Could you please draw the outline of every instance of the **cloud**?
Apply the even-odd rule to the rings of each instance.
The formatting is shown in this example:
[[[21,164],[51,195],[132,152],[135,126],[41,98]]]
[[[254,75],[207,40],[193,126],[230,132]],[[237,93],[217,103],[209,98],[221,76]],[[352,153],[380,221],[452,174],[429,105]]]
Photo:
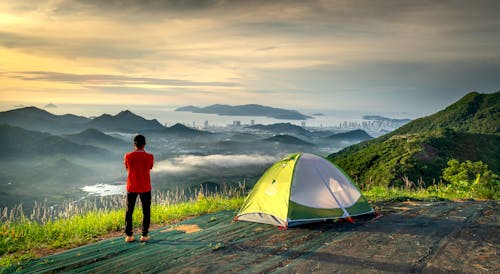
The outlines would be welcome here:
[[[273,46],[268,46],[270,47],[265,47],[256,49],[256,51],[269,51],[277,49],[279,47]]]
[[[242,12],[246,10],[247,12],[263,6],[267,8],[270,6],[275,6],[268,1],[262,0],[233,0],[229,1],[223,0],[150,0],[146,1],[140,0],[111,0],[107,1],[93,0],[73,0],[71,1],[65,1],[59,4],[61,13],[65,10],[78,10],[85,9],[109,12],[113,12],[117,10],[124,11],[130,11],[135,13],[158,14],[176,14],[180,16],[192,16],[192,14],[201,15],[213,15],[214,12],[221,14],[238,11]],[[271,1],[280,5],[294,5],[302,1]]]
[[[205,156],[187,155],[181,156],[175,158],[158,162],[153,169],[153,172],[162,173],[183,173],[192,172],[201,169],[208,169],[219,170],[222,168],[233,168],[249,166],[264,166],[279,160],[279,158],[275,156],[254,154],[256,155],[229,155],[216,154]]]
[[[420,93],[431,96],[425,99],[432,103],[441,91],[453,95],[447,99],[449,104],[460,94],[473,90],[499,89],[498,50],[500,43],[499,1],[404,1],[390,0],[374,1],[320,0],[316,1],[216,0],[56,0],[35,1],[8,1],[0,4],[0,55],[10,57],[9,63],[0,65],[4,77],[18,77],[10,82],[12,86],[19,84],[19,88],[11,90],[26,98],[31,96],[22,90],[31,89],[42,80],[50,84],[61,83],[58,89],[79,88],[82,94],[92,90],[98,95],[116,96],[116,101],[127,100],[117,94],[153,94],[155,100],[198,100],[192,104],[264,102],[281,107],[302,104],[333,108],[339,91],[354,90],[361,94],[382,94],[383,90]],[[360,97],[344,97],[355,106]],[[255,91],[271,91],[280,96],[269,96]],[[44,90],[57,89],[44,82]],[[385,103],[387,97],[374,98]]]
[[[20,33],[16,33],[3,31],[0,31],[0,45],[9,48],[25,48],[43,46],[47,46],[53,43],[45,39],[27,36]]]
[[[475,26],[497,22],[497,12],[500,8],[500,2],[493,0],[483,0],[473,1],[463,0],[448,2],[422,1],[405,1],[391,0],[375,1],[365,0],[359,1],[331,0],[308,1],[292,0],[277,0],[273,1],[263,0],[157,0],[110,0],[106,1],[94,0],[67,0],[56,2],[50,10],[59,12],[70,11],[80,12],[85,9],[90,13],[97,13],[115,16],[120,14],[125,18],[137,17],[143,20],[158,20],[157,15],[173,19],[198,17],[217,18],[224,20],[232,19],[228,23],[233,26],[235,21],[261,23],[263,27],[275,27],[285,29],[291,26],[299,27],[303,26],[314,32],[317,27],[329,28],[333,32],[341,31],[347,34],[355,30],[362,31],[389,25],[397,24],[404,27],[405,23],[411,24],[429,22],[430,24],[450,22],[448,26],[435,26],[442,28],[448,28],[453,25],[471,29]]]
[[[132,41],[127,42],[125,37],[121,37],[121,43],[117,41],[119,39],[107,39],[99,37],[87,38],[69,37],[65,37],[64,31],[53,32],[52,36],[43,36],[39,33],[31,33],[0,31],[0,45],[7,48],[20,49],[33,53],[47,54],[79,58],[85,57],[90,58],[121,59],[130,59],[143,58],[153,53],[153,49],[137,47]]]
[[[118,75],[96,74],[77,74],[53,72],[37,71],[27,71],[25,72],[12,73],[7,76],[9,77],[16,78],[28,81],[38,81],[42,80],[45,81],[64,82],[76,84],[103,85],[148,85],[171,86],[179,86],[183,87],[188,86],[192,86],[233,87],[239,86],[239,83],[229,82],[202,82],[185,80],[173,79],[142,77],[133,77]]]
[[[118,95],[129,94],[136,94],[159,95],[170,95],[174,96],[179,94],[181,92],[184,94],[208,94],[210,95],[217,94],[216,92],[201,90],[198,88],[179,88],[175,87],[171,88],[162,87],[158,88],[142,88],[138,87],[116,86],[109,86],[89,85],[84,86],[91,90],[96,90],[101,91],[107,94],[114,94]]]
[[[144,1],[142,0],[111,0],[107,1],[91,0],[76,0],[72,1],[65,1],[60,4],[60,11],[67,9],[72,10],[72,7],[76,7],[80,10],[83,8],[104,10],[107,12],[119,9],[121,10],[125,10],[149,12],[160,12],[171,11],[173,10],[177,12],[182,11],[191,11],[204,10],[218,6],[221,1],[215,0],[155,0]]]

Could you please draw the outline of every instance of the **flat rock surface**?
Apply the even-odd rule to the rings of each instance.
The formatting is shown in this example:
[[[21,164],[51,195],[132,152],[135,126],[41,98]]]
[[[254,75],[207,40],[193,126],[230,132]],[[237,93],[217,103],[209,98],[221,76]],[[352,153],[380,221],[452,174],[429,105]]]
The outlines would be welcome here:
[[[267,273],[273,272],[290,273],[500,273],[500,260],[498,253],[500,242],[499,201],[467,201],[416,201],[373,203],[380,215],[355,218],[356,223],[338,222],[331,221],[292,228],[284,231],[269,225],[245,222],[231,222],[235,212],[220,212],[191,219],[178,224],[161,228],[151,232],[152,239],[146,243],[139,242],[125,243],[123,237],[110,239],[27,262],[5,271],[25,273],[39,272],[90,273]]]

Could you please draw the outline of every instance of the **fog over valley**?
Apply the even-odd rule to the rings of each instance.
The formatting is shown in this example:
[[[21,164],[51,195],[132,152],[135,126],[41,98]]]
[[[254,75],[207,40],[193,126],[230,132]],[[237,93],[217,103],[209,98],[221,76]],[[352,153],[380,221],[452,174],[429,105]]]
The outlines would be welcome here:
[[[194,195],[201,187],[206,191],[214,191],[228,185],[244,185],[249,189],[271,164],[290,153],[299,152],[313,153],[324,156],[350,145],[368,140],[403,125],[409,119],[395,120],[382,116],[368,117],[360,122],[347,121],[335,127],[306,127],[307,121],[281,119],[278,123],[258,124],[236,123],[224,126],[196,126],[177,123],[165,126],[156,119],[147,119],[128,110],[123,110],[116,114],[104,114],[90,118],[71,114],[57,115],[35,107],[23,107],[0,112],[0,148],[2,152],[0,159],[0,207],[11,207],[21,204],[28,211],[36,201],[54,205],[67,201],[78,201],[82,199],[112,195],[124,195],[126,174],[123,164],[123,155],[133,149],[132,140],[136,133],[144,134],[147,139],[146,150],[154,154],[156,162],[151,174],[154,192],[182,191],[188,195]],[[260,118],[248,116],[254,121]]]

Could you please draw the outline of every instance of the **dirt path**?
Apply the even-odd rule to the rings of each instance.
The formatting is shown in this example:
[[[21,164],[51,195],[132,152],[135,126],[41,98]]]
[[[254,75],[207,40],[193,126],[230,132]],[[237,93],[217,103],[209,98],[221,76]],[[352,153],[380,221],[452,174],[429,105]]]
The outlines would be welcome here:
[[[231,223],[234,212],[216,213],[189,220],[178,225],[161,228],[150,233],[153,239],[147,243],[125,243],[122,238],[114,238],[29,262],[15,269],[11,268],[7,272],[122,273],[265,273],[273,272],[290,273],[435,273],[500,273],[500,260],[498,253],[500,242],[499,202],[495,201],[475,201],[453,202],[438,202],[400,202],[375,204],[382,216],[359,218],[355,224],[332,222],[309,225],[282,231],[273,226],[244,222]]]

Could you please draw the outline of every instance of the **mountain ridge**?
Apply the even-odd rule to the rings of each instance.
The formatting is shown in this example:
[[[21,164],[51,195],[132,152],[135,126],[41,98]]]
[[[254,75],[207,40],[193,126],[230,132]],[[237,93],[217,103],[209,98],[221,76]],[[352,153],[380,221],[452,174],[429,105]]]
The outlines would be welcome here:
[[[91,121],[88,118],[71,114],[60,115],[56,115],[42,109],[32,106],[28,107],[24,107],[1,112],[0,113],[0,124],[7,124],[24,128],[30,130],[45,132],[65,132],[79,130],[85,126],[83,125]]]
[[[75,134],[71,134],[63,135],[62,137],[75,143],[81,144],[85,144],[94,146],[99,147],[106,147],[110,146],[117,147],[126,147],[127,143],[122,140],[108,135],[96,129],[92,128],[89,128]]]
[[[326,138],[330,140],[342,141],[349,140],[364,141],[369,140],[374,138],[371,136],[365,131],[361,129],[356,129],[347,132],[339,133],[334,134],[327,137]]]
[[[165,128],[158,120],[154,119],[149,120],[135,114],[129,110],[124,110],[115,115],[103,114],[92,119],[72,114],[56,115],[45,110],[34,107],[24,107],[21,108],[0,112],[0,124],[6,124],[23,128],[29,130],[59,134],[73,134],[92,128],[102,131],[119,131],[131,133],[131,132],[152,131],[160,131]]]
[[[164,128],[162,132],[168,134],[187,137],[203,136],[211,134],[211,132],[194,129],[181,124],[182,123],[177,123],[169,127]]]
[[[304,128],[290,123],[277,123],[273,124],[265,125],[259,124],[248,126],[245,128],[251,129],[270,132],[274,133],[279,134],[291,133],[301,135],[309,135],[311,132]]]
[[[500,135],[500,90],[495,93],[489,94],[481,94],[477,92],[471,92],[466,95],[454,103],[442,110],[434,114],[417,119],[401,127],[390,134],[391,135],[414,133],[424,130],[437,130],[443,128],[448,128],[458,132]]]
[[[86,125],[87,127],[94,128],[102,130],[114,130],[126,132],[130,132],[145,131],[153,130],[154,131],[163,130],[165,127],[162,125],[155,119],[148,120],[140,116],[135,114],[128,110],[125,110],[120,112],[114,116],[108,114],[104,114],[93,119]]]
[[[99,157],[106,158],[113,154],[108,151],[89,145],[78,144],[59,136],[52,135],[48,133],[30,130],[5,124],[0,124],[0,130],[3,134],[0,135],[0,149],[3,151],[2,158],[8,158],[13,157],[16,159],[25,157],[29,158],[44,157],[50,157],[56,155],[68,155],[78,157]]]
[[[313,144],[309,142],[303,140],[294,136],[283,134],[279,134],[265,139],[262,141],[278,143],[288,145],[311,146],[313,146]]]
[[[492,94],[480,94],[472,91],[461,99],[442,110],[431,115],[414,120],[394,131],[383,136],[348,147],[336,153],[330,154],[327,158],[340,166],[361,185],[378,185],[401,186],[407,179],[415,182],[423,180],[425,185],[429,185],[439,182],[442,170],[446,166],[449,159],[453,158],[463,161],[468,160],[485,162],[497,174],[500,169],[500,136],[499,132],[500,114],[500,91]]]

